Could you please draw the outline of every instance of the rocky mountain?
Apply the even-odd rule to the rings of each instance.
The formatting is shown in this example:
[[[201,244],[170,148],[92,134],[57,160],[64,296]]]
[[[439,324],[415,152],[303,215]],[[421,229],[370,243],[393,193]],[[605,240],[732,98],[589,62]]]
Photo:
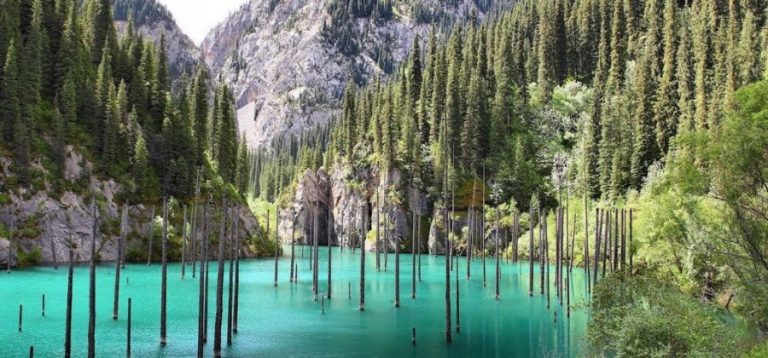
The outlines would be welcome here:
[[[200,61],[201,55],[199,49],[194,43],[178,26],[169,10],[163,5],[154,0],[114,0],[113,5],[113,15],[117,29],[121,33],[126,31],[129,17],[133,19],[137,31],[146,39],[151,39],[157,47],[161,44],[161,35],[165,34],[165,47],[169,62],[169,76],[172,82],[172,87],[177,91],[183,75],[193,75]]]
[[[465,20],[476,14],[479,18],[495,7],[493,0],[424,0],[420,1],[340,0],[256,0],[244,5],[212,31],[203,42],[201,51],[215,78],[228,84],[235,94],[240,128],[252,148],[263,146],[275,138],[326,125],[338,111],[340,99],[346,82],[351,79],[362,85],[379,76],[386,79],[407,56],[415,36],[425,41],[434,23],[439,28],[448,28],[453,22]]]

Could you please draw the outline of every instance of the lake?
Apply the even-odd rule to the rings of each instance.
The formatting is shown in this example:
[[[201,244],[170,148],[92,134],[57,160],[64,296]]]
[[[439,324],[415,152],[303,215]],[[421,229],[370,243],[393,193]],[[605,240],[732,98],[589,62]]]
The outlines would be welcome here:
[[[416,299],[411,298],[411,255],[401,254],[401,306],[394,308],[395,276],[394,254],[389,255],[387,272],[375,270],[375,253],[366,253],[365,311],[359,311],[360,253],[333,248],[332,299],[324,301],[312,299],[312,273],[309,269],[309,248],[296,247],[299,283],[289,283],[290,246],[280,259],[279,286],[274,288],[274,259],[242,260],[240,267],[239,333],[235,335],[231,346],[226,347],[226,287],[224,293],[223,355],[230,357],[266,356],[397,357],[499,357],[578,356],[582,349],[588,319],[585,277],[581,268],[573,268],[571,305],[576,306],[567,319],[565,307],[558,304],[553,286],[551,308],[547,310],[546,297],[539,294],[538,262],[535,266],[535,289],[533,298],[528,295],[528,262],[501,263],[500,300],[495,299],[495,265],[493,257],[487,257],[487,286],[483,285],[482,261],[476,258],[471,264],[472,278],[466,280],[466,258],[460,258],[458,266],[460,289],[460,333],[455,333],[455,272],[451,272],[451,294],[454,337],[451,344],[445,343],[445,257],[422,255],[422,281],[417,283]],[[168,265],[168,344],[164,349],[159,347],[159,334],[161,265],[129,264],[121,274],[120,313],[118,321],[112,320],[114,265],[107,263],[97,267],[96,356],[125,356],[127,299],[133,302],[132,352],[134,357],[194,357],[197,348],[198,280],[192,278],[191,265],[187,266],[186,279],[181,279],[181,264]],[[63,268],[41,267],[0,273],[0,357],[26,357],[32,345],[38,357],[63,357],[67,280],[67,268]],[[85,357],[87,350],[88,308],[88,266],[75,267],[73,310],[72,357]],[[209,339],[205,356],[212,356],[215,307],[216,263],[210,262]],[[319,289],[323,294],[327,289],[327,248],[320,247]],[[23,332],[18,332],[18,304],[24,305]],[[41,297],[46,294],[45,318],[41,313]],[[415,326],[417,343],[414,347],[410,339]],[[554,266],[550,282],[554,285]]]

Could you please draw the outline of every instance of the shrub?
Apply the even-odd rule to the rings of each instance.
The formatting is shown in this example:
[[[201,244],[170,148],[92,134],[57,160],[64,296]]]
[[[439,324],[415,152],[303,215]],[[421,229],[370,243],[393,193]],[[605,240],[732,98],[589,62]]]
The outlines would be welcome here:
[[[42,254],[41,250],[39,246],[35,246],[30,250],[25,252],[22,248],[18,252],[18,262],[20,267],[30,267],[39,265],[42,260]]]

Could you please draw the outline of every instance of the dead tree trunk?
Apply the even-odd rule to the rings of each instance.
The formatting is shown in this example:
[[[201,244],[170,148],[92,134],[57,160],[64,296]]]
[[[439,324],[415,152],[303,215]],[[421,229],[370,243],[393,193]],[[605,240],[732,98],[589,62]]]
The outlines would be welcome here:
[[[239,303],[239,261],[241,244],[239,232],[239,216],[237,212],[236,212],[234,224],[235,248],[234,247],[235,259],[235,264],[234,303],[234,308],[232,330],[234,335],[238,333],[238,325]]]
[[[279,211],[276,207],[275,216],[276,220],[275,235],[275,250],[274,273],[274,287],[278,286],[279,260],[280,247],[279,232]],[[269,222],[269,214],[267,214],[267,219]]]
[[[167,331],[166,327],[167,319],[167,262],[168,240],[168,219],[169,215],[168,210],[168,203],[167,198],[163,198],[163,230],[161,259],[162,263],[161,283],[160,326],[160,346],[165,348],[167,341]]]
[[[418,281],[421,282],[421,260],[422,256],[421,233],[421,216],[417,214],[417,240],[418,262]]]
[[[69,259],[68,272],[67,287],[66,308],[65,331],[65,335],[64,354],[65,358],[71,358],[71,334],[72,312],[73,284],[73,250],[70,246],[69,253]],[[70,241],[70,245],[72,244]]]
[[[318,203],[314,209],[313,217],[314,215],[313,244],[312,254],[313,260],[313,290],[314,300],[316,301],[318,297],[319,289],[318,261],[319,257],[318,253],[319,249],[318,243],[319,217],[319,205]]]
[[[395,241],[395,306],[397,309],[400,305],[400,262],[399,258],[400,248],[400,240],[399,234]]]
[[[187,237],[187,208],[184,204],[183,211],[182,237],[182,248],[181,252],[182,256],[181,261],[181,278],[183,281],[185,277],[186,263]]]
[[[381,214],[379,198],[379,191],[376,187],[376,199],[375,197],[376,203],[376,236],[375,240],[376,262],[376,271],[380,271],[381,267],[380,262],[380,230]],[[364,246],[361,246],[363,250],[365,250]],[[362,237],[364,241],[364,237]]]
[[[198,327],[197,354],[198,358],[202,358],[204,355],[205,331],[205,296],[205,262],[207,262],[207,248],[205,243],[207,242],[207,203],[205,203],[203,207],[202,229],[203,233],[200,244],[200,256],[201,260],[200,264],[199,283],[198,312]]]
[[[628,227],[629,233],[629,269],[631,275],[633,272],[633,253],[634,255],[633,248],[633,210],[631,207],[629,210],[629,229]]]
[[[361,256],[360,267],[360,293],[359,310],[364,312],[365,306],[365,246],[366,220],[366,215],[368,211],[367,203],[362,214],[361,212],[361,216],[360,241]]]
[[[132,318],[132,300],[130,297],[128,300],[127,322],[126,353],[127,357],[130,358],[131,354],[131,340]]]
[[[229,347],[232,343],[232,334],[233,312],[233,301],[234,267],[234,256],[233,252],[235,244],[233,244],[234,238],[234,227],[235,215],[231,215],[229,219],[231,220],[230,226],[230,230],[227,242],[228,242],[228,259],[229,263],[228,278],[228,294],[227,317],[227,344]]]
[[[95,200],[92,200],[92,236],[90,252],[90,272],[89,295],[89,317],[88,340],[88,352],[87,356],[90,358],[95,358],[95,348],[96,296],[96,268],[95,264],[96,242],[98,231],[98,223],[97,208]]]
[[[296,274],[294,267],[295,261],[295,234],[296,218],[293,218],[292,222],[291,245],[291,250],[290,273],[290,282],[295,282],[295,278]]]
[[[459,333],[461,325],[460,324],[460,296],[459,275],[459,271],[458,267],[459,261],[459,256],[456,256],[455,262],[456,266],[455,273],[456,299],[456,332]]]
[[[227,208],[226,199],[223,206],[222,220],[221,223],[221,229],[219,237],[218,262],[216,296],[216,306],[214,332],[214,348],[213,346],[214,357],[221,357],[221,348],[222,350],[221,340],[223,317],[223,296],[224,274],[224,243],[226,235],[226,225],[228,209]]]
[[[539,217],[539,256],[540,278],[540,295],[544,296],[546,287],[545,284],[546,269],[545,265],[546,257],[545,234],[546,212],[542,213],[542,209],[540,207],[538,211]]]
[[[534,209],[532,204],[529,210],[529,297],[533,297],[534,287],[534,255],[535,251],[534,244]]]
[[[496,285],[495,289],[496,295],[496,300],[500,299],[500,280],[501,276],[500,272],[499,253],[500,244],[499,239],[499,213],[496,209],[496,233],[495,237],[496,241],[495,254],[495,265],[496,263],[495,272],[495,277]]]
[[[154,233],[155,206],[152,206],[150,219],[149,232],[149,239],[148,250],[147,263],[148,267],[151,264],[152,258],[153,239]]]
[[[414,211],[412,214],[412,235],[411,239],[412,247],[411,252],[412,264],[411,262],[412,268],[412,299],[416,299],[416,242],[417,238],[416,231],[416,215]]]
[[[120,234],[119,241],[117,246],[118,250],[115,266],[114,296],[113,305],[113,320],[117,320],[118,318],[119,297],[120,283],[120,277],[122,262],[123,244],[126,239],[127,223],[127,208],[124,204],[122,212],[120,230]]]
[[[333,212],[329,206],[328,218],[327,231],[328,231],[327,238],[328,261],[327,282],[327,298],[331,300],[332,292],[332,244],[331,246],[333,223]]]
[[[588,203],[587,195],[585,193],[584,200],[584,243],[583,247],[584,263],[584,271],[586,276],[587,282],[587,293],[590,294],[591,292],[591,285],[590,262],[589,237],[589,231],[588,233],[589,223],[588,218],[589,214]]]
[[[602,217],[601,213],[601,209],[596,208],[595,239],[594,269],[593,276],[593,280],[594,284],[597,284],[598,278],[600,258],[601,234]]]

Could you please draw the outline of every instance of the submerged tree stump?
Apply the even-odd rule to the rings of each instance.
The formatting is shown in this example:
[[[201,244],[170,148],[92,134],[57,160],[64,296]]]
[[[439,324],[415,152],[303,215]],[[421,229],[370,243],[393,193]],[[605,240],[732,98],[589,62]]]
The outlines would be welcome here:
[[[95,358],[95,350],[96,306],[96,268],[95,264],[96,242],[98,230],[98,223],[97,208],[95,199],[92,199],[92,235],[90,253],[90,272],[89,295],[89,317],[88,340],[88,349],[87,354],[88,358]]]
[[[128,299],[127,318],[127,324],[126,353],[127,357],[131,357],[131,343],[132,315],[132,302],[131,298]]]
[[[69,261],[68,270],[67,289],[65,323],[65,335],[64,354],[65,358],[71,358],[71,334],[72,312],[73,284],[73,250],[70,246],[69,253]],[[70,245],[72,244],[70,241]]]
[[[215,357],[221,357],[221,342],[223,311],[223,296],[224,274],[224,243],[226,235],[226,213],[228,212],[227,205],[225,200],[223,207],[221,230],[219,237],[218,262],[216,297],[215,322],[214,327],[214,344],[213,351]]]
[[[168,201],[167,197],[163,199],[163,224],[161,258],[162,267],[161,272],[161,293],[160,316],[160,346],[165,348],[167,341],[167,325],[166,327],[167,319],[167,262],[168,240],[168,218],[169,214],[168,209]]]

